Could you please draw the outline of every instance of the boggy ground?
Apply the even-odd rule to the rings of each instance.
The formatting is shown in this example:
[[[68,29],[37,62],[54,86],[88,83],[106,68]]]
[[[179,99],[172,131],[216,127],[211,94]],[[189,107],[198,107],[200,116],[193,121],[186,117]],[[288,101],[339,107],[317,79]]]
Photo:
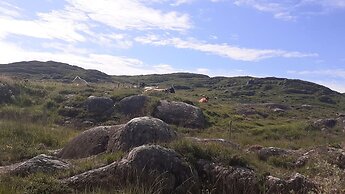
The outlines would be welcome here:
[[[8,172],[22,162],[41,154],[59,156],[59,150],[84,131],[97,126],[116,126],[125,124],[133,118],[143,116],[155,116],[161,100],[184,102],[201,108],[206,122],[195,127],[180,120],[168,126],[177,134],[170,141],[154,141],[147,144],[157,144],[164,148],[173,150],[189,165],[194,168],[200,184],[198,192],[211,193],[222,193],[223,185],[235,183],[233,178],[219,180],[222,174],[229,178],[234,169],[247,169],[244,174],[255,177],[254,185],[258,185],[252,191],[263,193],[289,192],[301,174],[310,182],[317,186],[316,193],[344,193],[345,160],[344,151],[344,98],[341,94],[333,93],[323,88],[317,88],[313,90],[302,90],[289,81],[277,80],[284,85],[278,85],[273,80],[257,83],[249,78],[240,78],[226,81],[212,79],[205,83],[204,77],[189,78],[193,81],[183,80],[178,86],[175,94],[157,93],[148,93],[143,95],[150,97],[144,103],[138,102],[134,111],[127,111],[121,104],[121,99],[143,93],[141,88],[128,88],[128,83],[121,86],[113,83],[93,84],[82,86],[52,81],[25,81],[1,77],[0,135],[0,193],[65,193],[69,192],[82,193],[158,193],[163,190],[154,183],[148,186],[139,181],[132,181],[124,187],[95,187],[78,190],[62,181],[88,171],[123,162],[131,149],[107,151],[106,148],[91,156],[62,160],[70,164],[70,168],[52,173],[40,172],[22,176]],[[88,96],[97,96],[111,99],[114,106],[106,107],[105,114],[93,112],[89,104]],[[285,189],[273,191],[275,178],[279,178]],[[197,102],[203,95],[211,98],[207,104]],[[173,81],[157,82],[162,87],[169,87]],[[235,193],[243,193],[243,190],[229,190]],[[153,77],[145,78],[148,82],[152,82]],[[116,81],[122,81],[127,79],[119,77]]]

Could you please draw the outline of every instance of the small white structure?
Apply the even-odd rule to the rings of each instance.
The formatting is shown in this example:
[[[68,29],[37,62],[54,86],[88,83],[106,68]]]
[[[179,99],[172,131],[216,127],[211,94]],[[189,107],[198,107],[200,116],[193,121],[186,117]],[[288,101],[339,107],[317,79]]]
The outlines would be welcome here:
[[[72,82],[73,83],[77,85],[78,86],[87,86],[88,84],[88,82],[87,81],[83,79],[78,76],[76,76]]]

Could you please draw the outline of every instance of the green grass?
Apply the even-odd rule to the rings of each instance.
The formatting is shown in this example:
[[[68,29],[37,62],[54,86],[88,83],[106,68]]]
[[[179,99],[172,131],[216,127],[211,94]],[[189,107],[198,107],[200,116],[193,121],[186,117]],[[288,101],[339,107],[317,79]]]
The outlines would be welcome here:
[[[258,84],[248,85],[249,77],[227,78],[209,78],[204,76],[188,74],[173,74],[166,76],[113,77],[113,81],[120,81],[129,84],[136,84],[141,81],[151,85],[158,85],[163,88],[173,85],[188,86],[190,90],[179,90],[174,94],[155,93],[149,94],[152,98],[142,114],[151,115],[158,101],[162,99],[192,103],[202,109],[206,117],[208,124],[207,129],[195,130],[178,127],[172,127],[182,136],[193,136],[205,138],[223,138],[239,144],[244,149],[253,145],[272,146],[291,149],[311,149],[315,147],[325,145],[337,146],[342,145],[345,135],[339,127],[326,132],[308,130],[311,121],[321,118],[333,118],[337,112],[345,110],[345,99],[343,95],[331,93],[330,97],[337,105],[322,102],[318,99],[328,91],[323,87],[298,81],[270,80],[260,80]],[[18,162],[55,149],[62,148],[64,144],[79,133],[76,128],[84,130],[88,128],[71,125],[64,126],[65,117],[58,112],[67,107],[74,107],[77,111],[76,116],[67,119],[73,122],[79,123],[94,118],[86,113],[84,103],[89,95],[111,97],[116,103],[125,97],[143,93],[139,88],[117,88],[117,84],[111,83],[101,83],[76,87],[75,85],[52,81],[30,81],[26,83],[16,80],[0,77],[0,81],[5,82],[17,89],[19,93],[10,104],[0,104],[0,165],[7,165]],[[186,140],[178,140],[163,145],[174,149],[194,165],[198,159],[206,159],[226,165],[247,166],[254,169],[260,174],[270,173],[275,176],[282,177],[290,176],[294,172],[300,172],[320,182],[325,182],[325,188],[331,188],[325,179],[334,179],[335,183],[342,185],[345,179],[338,168],[328,164],[315,161],[300,169],[293,169],[288,165],[296,158],[273,157],[266,161],[259,160],[255,154],[241,151],[214,143],[206,144],[197,143]],[[119,152],[110,154],[103,154],[85,159],[70,161],[75,168],[53,175],[33,175],[26,178],[10,177],[0,177],[0,193],[40,193],[58,191],[60,187],[57,180],[109,164],[122,158],[126,153]],[[110,116],[95,123],[96,125],[123,124],[131,118],[121,114],[116,106],[114,113]],[[151,187],[147,188],[140,185],[130,185],[122,190],[110,191],[114,193],[154,193]],[[266,102],[282,103],[292,107],[284,113],[275,113],[261,105]],[[249,103],[257,111],[266,115],[265,117],[259,114],[246,116],[238,113],[238,109],[247,108]],[[199,103],[198,100],[204,95],[210,97],[209,103]],[[80,193],[110,193],[101,189],[96,189],[92,191],[85,191]],[[305,88],[316,93],[306,95],[298,93]],[[303,104],[313,105],[310,109],[299,108]],[[229,134],[229,124],[232,120],[232,130]]]
[[[65,128],[53,125],[46,125],[35,123],[28,123],[27,121],[18,119],[19,120],[0,120],[0,148],[1,152],[0,159],[0,164],[4,165],[23,160],[37,155],[41,153],[47,152],[49,150],[57,149],[64,145],[70,138],[76,135],[76,132],[72,130],[66,130]]]

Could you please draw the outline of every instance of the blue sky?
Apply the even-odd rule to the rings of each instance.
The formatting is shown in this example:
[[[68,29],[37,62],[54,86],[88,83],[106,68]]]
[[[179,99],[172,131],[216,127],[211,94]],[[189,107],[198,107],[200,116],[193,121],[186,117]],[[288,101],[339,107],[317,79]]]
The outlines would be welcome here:
[[[132,75],[157,73],[188,72],[201,73],[213,76],[240,76],[247,75],[261,77],[271,76],[304,79],[322,84],[341,92],[345,92],[345,0],[151,0],[32,0],[28,1],[18,0],[0,0],[0,63],[6,63],[27,60],[60,61],[90,69],[97,69],[113,75]]]

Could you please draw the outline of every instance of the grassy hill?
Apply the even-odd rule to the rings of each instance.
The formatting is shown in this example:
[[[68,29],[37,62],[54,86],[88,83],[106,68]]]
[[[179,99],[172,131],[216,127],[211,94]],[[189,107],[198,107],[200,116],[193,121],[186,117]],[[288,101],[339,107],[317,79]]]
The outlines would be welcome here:
[[[253,146],[276,147],[304,153],[321,148],[326,148],[330,150],[345,150],[343,119],[332,128],[318,128],[313,125],[318,119],[341,119],[340,114],[345,112],[345,96],[324,86],[309,82],[282,78],[224,77],[209,77],[205,75],[185,73],[178,73],[162,75],[126,76],[109,76],[101,72],[90,70],[55,62],[39,62],[35,61],[0,65],[0,102],[0,193],[39,193],[48,188],[59,191],[60,186],[57,180],[108,164],[119,159],[124,153],[105,153],[85,159],[68,161],[74,164],[74,168],[65,173],[47,175],[35,174],[25,178],[1,175],[1,167],[23,161],[42,153],[50,154],[54,150],[61,148],[71,139],[93,126],[124,124],[132,118],[120,112],[119,100],[132,95],[143,94],[142,88],[134,87],[141,83],[147,86],[153,85],[162,88],[174,85],[176,94],[156,93],[145,93],[151,100],[141,114],[150,116],[159,100],[180,101],[200,107],[206,118],[207,126],[203,130],[190,129],[179,126],[171,126],[178,133],[179,137],[220,138],[239,144],[241,151],[215,143],[208,144],[179,139],[162,145],[174,149],[192,164],[198,159],[205,159],[225,165],[244,164],[261,176],[269,174],[282,178],[298,172],[317,182],[326,192],[336,188],[344,192],[345,176],[342,169],[334,165],[327,155],[314,157],[302,167],[291,167],[291,162],[295,160],[295,156],[274,156],[265,162],[248,150]],[[111,98],[115,103],[114,112],[103,117],[87,113],[85,105],[86,100],[91,95]],[[77,75],[92,83],[87,86],[77,86],[70,82]],[[128,189],[117,193],[141,193],[140,188],[136,190]],[[205,95],[209,97],[209,103],[199,103],[198,100]],[[83,193],[108,193],[105,191],[97,190]],[[29,80],[24,83],[24,78]]]
[[[51,61],[44,62],[36,61],[29,61],[27,62],[20,62],[8,64],[0,64],[0,70],[1,74],[27,79],[31,79],[42,80],[40,79],[49,80],[59,80],[65,82],[69,82],[73,80],[77,76],[82,78],[89,82],[104,82],[111,81],[111,77],[106,74],[96,70],[86,70],[82,68],[75,66],[68,65],[68,64]]]

